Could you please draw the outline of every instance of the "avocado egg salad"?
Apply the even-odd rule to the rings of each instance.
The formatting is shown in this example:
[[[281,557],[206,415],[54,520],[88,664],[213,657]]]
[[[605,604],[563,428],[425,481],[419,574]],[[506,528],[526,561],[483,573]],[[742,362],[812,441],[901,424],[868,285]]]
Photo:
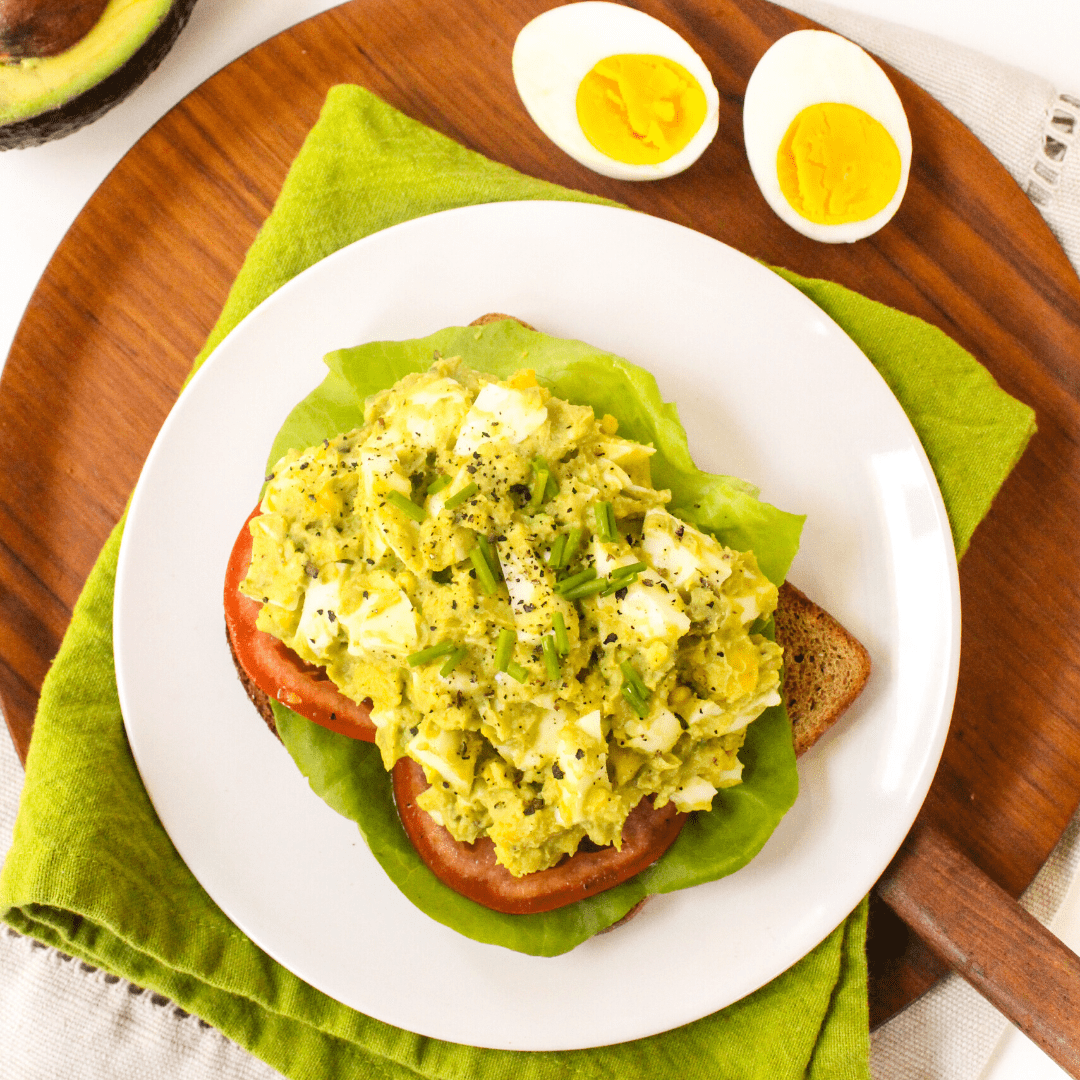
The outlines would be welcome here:
[[[663,403],[651,375],[583,343],[551,338],[509,320],[481,327],[452,328],[418,341],[378,343],[329,354],[327,380],[293,412],[274,445],[259,515],[251,521],[252,559],[240,591],[262,604],[257,625],[324,672],[348,699],[370,702],[376,747],[327,731],[273,702],[279,734],[316,791],[359,824],[377,859],[411,900],[434,917],[481,940],[542,954],[562,952],[619,918],[642,897],[732,873],[756,853],[796,796],[794,756],[779,691],[783,656],[770,634],[778,587],[796,550],[802,519],[767,506],[743,481],[702,473],[692,465],[674,407]],[[645,798],[694,815],[666,855],[635,878],[563,910],[528,916],[489,912],[421,873],[395,820],[386,774],[402,756],[419,763],[430,785],[417,804],[461,842],[491,837],[498,862],[517,877],[552,867],[582,844],[619,846],[626,817]]]

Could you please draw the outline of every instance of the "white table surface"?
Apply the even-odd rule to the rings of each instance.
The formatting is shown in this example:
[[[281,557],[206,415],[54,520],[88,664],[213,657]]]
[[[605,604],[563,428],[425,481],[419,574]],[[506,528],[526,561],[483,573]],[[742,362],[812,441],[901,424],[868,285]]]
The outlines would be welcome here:
[[[122,156],[155,121],[196,86],[240,54],[288,26],[335,6],[340,0],[199,0],[190,22],[164,63],[134,95],[94,124],[70,136],[41,147],[0,152],[0,234],[3,238],[3,257],[0,261],[0,357],[5,359],[25,307],[51,255],[88,198]],[[1080,94],[1080,1],[1067,0],[841,0],[847,8],[941,36],[1047,78],[1061,91]],[[1023,1038],[1010,1030],[985,1074],[985,1080],[1048,1080],[1066,1075]],[[1053,927],[1074,948],[1080,949],[1080,883],[1075,881]]]

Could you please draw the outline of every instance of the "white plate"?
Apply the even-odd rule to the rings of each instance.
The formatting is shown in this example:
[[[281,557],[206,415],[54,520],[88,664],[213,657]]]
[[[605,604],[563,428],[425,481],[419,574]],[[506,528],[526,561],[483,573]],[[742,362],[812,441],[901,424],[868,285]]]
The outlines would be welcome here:
[[[679,1026],[729,1004],[766,983],[815,946],[857,905],[895,853],[925,796],[944,743],[955,691],[959,643],[959,593],[949,524],[922,447],[890,391],[862,353],[814,304],[758,263],[701,234],[643,214],[589,205],[553,202],[498,204],[448,211],[390,228],[336,253],[284,286],[229,335],[182,394],[152,449],[132,502],[121,554],[115,598],[115,655],[120,696],[130,744],[153,804],[183,859],[226,914],[265,951],[313,986],[375,1018],[426,1035],[473,1045],[521,1049],[570,1049],[628,1040]],[[756,860],[726,879],[655,899],[630,925],[556,958],[534,958],[472,941],[424,917],[386,879],[352,824],[322,804],[257,717],[238,682],[223,638],[222,583],[228,553],[259,489],[270,442],[290,408],[323,378],[325,351],[370,340],[420,337],[491,311],[509,312],[555,335],[580,338],[649,368],[680,411],[698,465],[755,481],[769,502],[809,516],[791,579],[842,620],[868,647],[875,665],[868,688],[843,721],[800,761],[800,798]]]

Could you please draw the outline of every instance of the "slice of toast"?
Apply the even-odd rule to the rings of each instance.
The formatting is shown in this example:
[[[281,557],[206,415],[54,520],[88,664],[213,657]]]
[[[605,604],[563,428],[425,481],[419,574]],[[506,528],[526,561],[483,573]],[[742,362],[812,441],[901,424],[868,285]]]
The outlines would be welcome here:
[[[810,748],[859,696],[869,677],[871,665],[868,650],[831,615],[786,581],[780,588],[778,605],[774,616],[776,641],[784,648],[784,699],[792,725],[796,756]]]

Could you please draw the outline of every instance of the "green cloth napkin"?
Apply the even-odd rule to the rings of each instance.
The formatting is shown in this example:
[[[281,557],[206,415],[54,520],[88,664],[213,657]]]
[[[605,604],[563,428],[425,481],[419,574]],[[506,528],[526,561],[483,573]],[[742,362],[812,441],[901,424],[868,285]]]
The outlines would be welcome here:
[[[225,918],[182,863],[153,812],[125,740],[116,687],[112,653],[111,608],[122,521],[108,541],[84,588],[65,639],[43,686],[14,841],[0,877],[0,914],[17,930],[174,999],[289,1077],[494,1078],[514,1073],[523,1079],[665,1076],[751,1078],[869,1078],[864,903],[814,950],[767,986],[724,1010],[674,1031],[618,1046],[573,1052],[516,1054],[440,1042],[382,1024],[328,998],[271,960]],[[248,257],[196,367],[248,311],[301,270],[355,239],[406,219],[467,204],[520,199],[600,200],[532,179],[472,153],[391,109],[361,87],[334,87]],[[784,274],[852,335],[895,392],[923,441],[945,497],[959,554],[1034,430],[1032,411],[1006,395],[976,361],[936,329],[834,285]]]

